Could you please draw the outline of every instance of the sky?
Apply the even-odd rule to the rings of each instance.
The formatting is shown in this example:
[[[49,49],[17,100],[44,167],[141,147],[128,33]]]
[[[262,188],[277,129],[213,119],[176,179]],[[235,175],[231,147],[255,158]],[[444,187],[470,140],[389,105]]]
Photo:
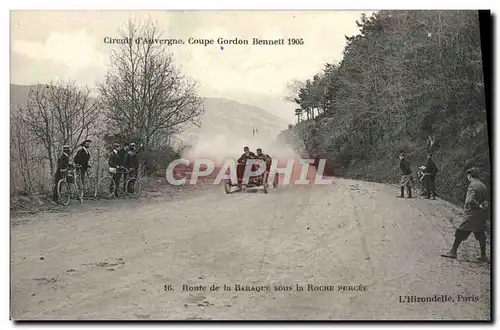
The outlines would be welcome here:
[[[11,83],[24,85],[47,82],[59,78],[72,80],[81,85],[93,86],[102,80],[108,66],[111,51],[119,46],[104,43],[104,37],[117,38],[119,29],[129,18],[141,20],[151,19],[157,23],[165,38],[200,38],[215,39],[220,38],[259,38],[266,39],[289,38],[302,38],[305,44],[292,46],[287,45],[265,46],[247,45],[243,46],[225,45],[223,51],[217,43],[207,46],[189,44],[168,46],[174,57],[174,62],[183,73],[198,81],[200,95],[231,98],[238,95],[257,95],[280,99],[284,97],[287,83],[294,79],[303,80],[310,78],[322,69],[327,62],[340,61],[345,43],[345,35],[351,36],[360,31],[355,23],[363,12],[347,11],[134,11],[90,11],[11,11]]]

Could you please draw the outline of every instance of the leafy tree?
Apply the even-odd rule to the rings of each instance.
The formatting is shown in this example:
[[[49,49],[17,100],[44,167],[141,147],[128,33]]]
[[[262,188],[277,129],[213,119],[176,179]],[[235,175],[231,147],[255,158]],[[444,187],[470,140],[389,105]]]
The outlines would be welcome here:
[[[463,198],[463,172],[467,166],[480,166],[484,171],[484,180],[489,181],[489,153],[478,15],[476,11],[380,11],[369,17],[363,14],[356,23],[361,30],[357,35],[347,36],[342,60],[338,63],[327,63],[323,69],[304,82],[294,99],[306,116],[305,121],[293,128],[303,133],[304,145],[321,149],[334,164],[341,164],[343,173],[380,180],[391,180],[397,170],[397,164],[392,157],[404,149],[416,162],[423,161],[430,141],[434,141],[432,147],[443,170],[441,174],[443,189],[454,201]],[[302,129],[312,119],[316,119],[316,130]]]

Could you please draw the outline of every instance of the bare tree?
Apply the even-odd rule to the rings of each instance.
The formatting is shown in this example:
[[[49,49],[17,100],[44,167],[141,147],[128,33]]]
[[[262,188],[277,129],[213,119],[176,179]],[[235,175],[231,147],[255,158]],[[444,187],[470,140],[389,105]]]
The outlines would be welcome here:
[[[29,139],[29,134],[26,129],[23,129],[23,122],[19,117],[19,115],[15,115],[11,117],[11,143],[10,147],[11,163],[11,192],[15,192],[19,184],[21,185],[21,190],[27,194],[32,194],[34,190],[33,181],[34,183],[34,164],[32,161],[33,153],[34,155],[33,145]]]
[[[84,140],[88,138],[96,122],[99,115],[99,110],[97,101],[90,96],[90,89],[87,87],[78,87],[72,82],[55,81],[47,85],[37,85],[29,90],[27,107],[19,109],[20,120],[29,132],[31,132],[36,143],[41,145],[45,152],[45,158],[49,161],[51,173],[54,173],[54,165],[58,150],[64,145],[70,145],[74,150]]]
[[[111,54],[111,66],[106,75],[104,82],[100,84],[99,89],[106,112],[110,131],[127,139],[140,138],[146,147],[158,140],[161,135],[166,136],[181,130],[184,124],[198,124],[198,118],[204,111],[202,100],[197,94],[195,83],[182,75],[174,66],[172,56],[160,42],[162,35],[157,26],[150,21],[140,23],[130,20],[119,32],[123,38],[128,38],[129,43],[121,44]]]

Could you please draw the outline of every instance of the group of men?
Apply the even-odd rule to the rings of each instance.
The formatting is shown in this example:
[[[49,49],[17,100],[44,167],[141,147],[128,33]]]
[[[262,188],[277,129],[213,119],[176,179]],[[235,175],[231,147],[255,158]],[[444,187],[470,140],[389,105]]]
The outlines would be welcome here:
[[[479,242],[481,255],[478,260],[488,262],[486,254],[486,235],[485,233],[489,216],[488,192],[487,187],[483,184],[479,178],[479,169],[475,167],[466,170],[466,175],[469,183],[465,200],[463,218],[461,224],[456,228],[453,246],[449,252],[441,255],[443,257],[457,259],[457,251],[461,243],[467,239],[473,232],[475,237]],[[430,152],[427,157],[427,165],[421,167],[424,175],[423,182],[427,193],[425,197],[435,199],[435,177],[438,172],[438,168],[432,158]],[[411,186],[412,174],[409,161],[405,159],[404,152],[399,155],[400,161],[400,167],[402,174],[400,184],[401,194],[397,197],[404,198],[404,189],[407,188],[407,194],[408,198],[412,198]]]
[[[435,187],[435,178],[439,170],[435,162],[433,161],[431,152],[427,154],[427,162],[425,166],[421,166],[420,168],[423,172],[423,185],[426,191],[426,199],[435,199],[436,194]],[[401,192],[398,198],[404,198],[404,188],[407,187],[407,197],[412,199],[412,172],[411,167],[409,161],[405,158],[405,154],[401,153],[399,156],[400,160],[400,167],[402,174],[400,185]]]
[[[109,171],[113,176],[115,184],[115,196],[118,196],[118,188],[122,173],[124,177],[124,183],[123,188],[125,191],[125,184],[129,172],[131,176],[137,174],[139,165],[138,156],[139,150],[137,150],[135,143],[125,143],[121,149],[119,143],[114,143],[110,154],[108,158]],[[91,141],[87,139],[79,146],[81,147],[74,156],[73,160],[77,170],[83,186],[85,186],[85,179],[87,171],[91,168],[90,161],[91,155],[89,150]],[[54,203],[58,203],[57,186],[58,182],[62,179],[72,165],[70,163],[70,156],[72,152],[70,145],[64,145],[61,154],[58,158],[56,171],[54,177],[54,186],[52,199]]]
[[[70,145],[64,145],[62,148],[62,153],[58,158],[56,170],[54,177],[54,184],[53,193],[52,199],[53,203],[58,203],[59,199],[58,198],[57,186],[59,181],[63,178],[65,174],[72,165],[70,163],[70,156],[72,152]],[[91,168],[89,163],[90,159],[90,154],[89,149],[91,141],[87,139],[80,145],[81,149],[75,155],[73,160],[80,177],[82,181],[82,185],[85,186],[85,177],[87,170]]]
[[[272,162],[272,158],[268,154],[264,154],[261,148],[256,149],[256,154],[250,151],[248,146],[244,146],[244,152],[240,157],[238,160],[238,163],[245,164],[248,159],[258,159],[264,161],[266,165],[266,169],[269,170]]]
[[[114,189],[114,193],[117,198],[118,196],[118,191],[121,177],[123,174],[123,192],[126,188],[126,182],[129,174],[132,176],[136,176],[138,172],[139,165],[138,154],[143,145],[141,145],[138,151],[135,143],[124,143],[121,149],[119,143],[114,143],[110,154],[108,160],[109,172],[113,177],[113,181],[115,182]]]

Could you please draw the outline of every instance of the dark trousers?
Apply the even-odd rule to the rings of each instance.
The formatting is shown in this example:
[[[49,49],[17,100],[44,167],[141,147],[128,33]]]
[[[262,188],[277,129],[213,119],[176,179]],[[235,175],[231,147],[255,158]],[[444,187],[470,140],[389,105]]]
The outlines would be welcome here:
[[[486,236],[484,231],[478,230],[474,231],[457,229],[455,233],[455,238],[451,252],[456,255],[458,248],[462,242],[466,240],[472,232],[473,233],[474,233],[475,238],[479,241],[481,254],[481,258],[486,258]]]
[[[126,182],[128,178],[128,173],[126,172],[121,173],[123,174],[123,191],[127,190],[126,189]],[[118,188],[118,185],[117,186]]]
[[[114,175],[113,173],[113,178],[115,185],[115,190],[114,192],[116,196],[118,196],[118,192],[120,180],[122,173],[119,171],[117,171]]]
[[[426,175],[425,178],[425,187],[427,192],[427,196],[430,197],[435,197],[435,176],[431,175]]]
[[[79,168],[79,175],[81,179],[82,185],[85,186],[85,178],[87,170],[87,167],[83,167],[83,166]]]
[[[481,243],[486,241],[486,236],[484,231],[469,231],[457,229],[455,233],[455,235],[456,239],[460,242],[464,241],[468,238],[471,233],[474,233],[475,238]]]

